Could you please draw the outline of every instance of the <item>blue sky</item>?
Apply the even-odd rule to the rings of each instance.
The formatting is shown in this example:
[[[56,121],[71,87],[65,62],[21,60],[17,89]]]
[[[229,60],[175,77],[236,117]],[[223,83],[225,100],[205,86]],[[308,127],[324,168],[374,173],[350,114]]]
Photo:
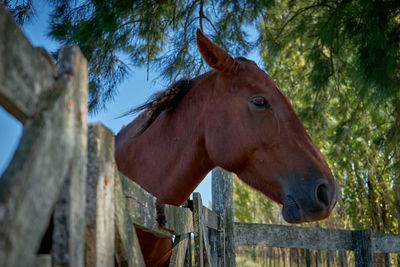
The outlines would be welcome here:
[[[88,122],[101,122],[116,134],[124,124],[128,124],[134,117],[126,117],[118,119],[115,118],[131,108],[137,106],[142,103],[155,92],[165,89],[167,85],[164,80],[156,79],[159,75],[154,70],[150,70],[148,81],[146,68],[132,68],[129,78],[118,87],[119,92],[114,102],[110,104],[107,110],[99,113],[97,115],[88,117]],[[18,144],[22,131],[22,126],[16,119],[10,116],[0,105],[0,175],[4,172]],[[56,51],[60,45],[53,41],[46,36],[49,8],[46,1],[33,1],[38,12],[36,16],[31,22],[24,26],[24,32],[31,42],[33,46],[42,46],[48,51]],[[208,206],[211,201],[211,178],[209,174],[198,187],[195,191],[201,193],[204,205]]]

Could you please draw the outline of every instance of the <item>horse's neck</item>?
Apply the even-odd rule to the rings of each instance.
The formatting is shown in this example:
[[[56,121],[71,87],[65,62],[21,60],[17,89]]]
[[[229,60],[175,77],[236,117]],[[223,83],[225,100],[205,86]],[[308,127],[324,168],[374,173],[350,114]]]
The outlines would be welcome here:
[[[201,111],[203,106],[202,101],[206,101],[203,93],[196,89],[203,89],[193,87],[174,110],[162,113],[147,130],[137,137],[133,137],[143,122],[143,116],[135,120],[118,134],[116,138],[116,160],[120,171],[157,197],[159,202],[180,205],[185,201],[209,171],[214,167],[208,156],[205,146],[203,117]]]

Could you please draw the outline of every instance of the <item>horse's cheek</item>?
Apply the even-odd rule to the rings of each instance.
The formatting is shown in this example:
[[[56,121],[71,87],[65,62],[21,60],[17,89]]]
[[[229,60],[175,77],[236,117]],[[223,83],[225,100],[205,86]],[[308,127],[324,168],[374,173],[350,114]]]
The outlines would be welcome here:
[[[224,168],[229,171],[233,171],[243,164],[246,155],[250,148],[248,143],[244,142],[246,138],[246,133],[239,128],[234,128],[227,126],[223,129],[215,130],[217,129],[212,129],[206,137],[206,147],[211,160],[216,165]]]

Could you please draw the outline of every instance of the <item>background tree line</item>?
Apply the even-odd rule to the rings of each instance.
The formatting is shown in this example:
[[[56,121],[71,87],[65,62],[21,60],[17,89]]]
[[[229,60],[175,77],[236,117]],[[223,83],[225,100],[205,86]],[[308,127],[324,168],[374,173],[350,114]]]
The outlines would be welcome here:
[[[371,227],[374,231],[400,233],[400,78],[400,2],[396,0],[339,0],[325,1],[321,0],[303,1],[281,0],[269,1],[163,0],[155,1],[114,0],[104,1],[92,0],[84,1],[48,0],[53,7],[49,28],[49,36],[64,44],[78,44],[89,61],[90,82],[89,105],[91,112],[101,111],[118,93],[117,87],[128,75],[130,66],[145,66],[160,69],[163,77],[171,81],[181,77],[192,77],[207,70],[195,46],[195,28],[201,28],[216,42],[235,56],[244,56],[254,49],[259,50],[266,71],[273,77],[288,96],[315,143],[320,147],[334,173],[340,187],[340,197],[334,215],[318,224],[322,226],[352,229]],[[235,215],[237,221],[277,223],[283,222],[277,214],[278,206],[235,179]],[[2,0],[9,8],[20,23],[24,23],[34,15],[36,8],[31,0]]]

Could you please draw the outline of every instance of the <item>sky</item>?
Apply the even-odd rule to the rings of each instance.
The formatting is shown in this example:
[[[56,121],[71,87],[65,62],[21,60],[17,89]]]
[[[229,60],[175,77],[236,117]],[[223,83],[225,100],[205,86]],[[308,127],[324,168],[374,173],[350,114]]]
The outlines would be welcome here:
[[[154,93],[166,88],[167,84],[159,79],[155,79],[159,76],[156,71],[150,70],[148,80],[146,68],[132,68],[129,78],[118,87],[119,92],[113,103],[109,104],[107,111],[100,112],[94,116],[88,116],[88,122],[101,122],[116,134],[120,130],[122,126],[127,124],[135,117],[127,117],[116,119],[119,116],[133,107],[135,107],[144,102]],[[2,175],[11,160],[17,146],[22,133],[22,124],[9,114],[0,106],[0,175]],[[50,10],[46,1],[36,0],[34,2],[37,12],[36,16],[28,24],[24,26],[23,30],[33,46],[39,46],[43,47],[48,51],[57,51],[60,45],[46,36],[47,27],[49,18],[48,14]],[[203,205],[209,206],[211,202],[211,175],[207,175],[201,184],[196,188],[195,192],[200,192],[203,200]]]

